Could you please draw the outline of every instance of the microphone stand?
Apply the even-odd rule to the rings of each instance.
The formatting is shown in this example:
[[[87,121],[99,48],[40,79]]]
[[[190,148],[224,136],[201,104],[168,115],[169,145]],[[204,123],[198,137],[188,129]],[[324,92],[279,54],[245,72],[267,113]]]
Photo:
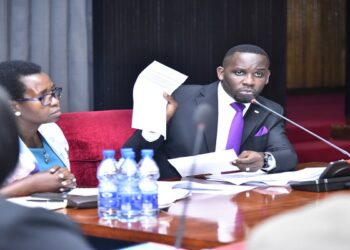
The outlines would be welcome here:
[[[295,126],[310,134],[320,140],[332,147],[334,148],[348,157],[350,157],[350,153],[332,143],[320,136],[316,134],[302,126],[280,114],[264,105],[259,102],[255,99],[252,99],[251,102],[260,106],[274,114],[279,117],[289,122]]]
[[[196,155],[198,155],[200,148],[201,144],[202,144],[205,127],[206,127],[204,123],[199,123],[198,126],[195,138],[194,149],[193,151],[194,159],[192,163],[189,176],[193,176],[195,172],[196,166]],[[189,202],[187,198],[184,202],[183,209],[180,217],[179,222],[176,233],[175,246],[176,250],[177,249],[181,248],[182,242],[183,237],[185,229],[185,221]],[[191,191],[192,189],[192,182],[188,181],[186,188],[187,190]]]

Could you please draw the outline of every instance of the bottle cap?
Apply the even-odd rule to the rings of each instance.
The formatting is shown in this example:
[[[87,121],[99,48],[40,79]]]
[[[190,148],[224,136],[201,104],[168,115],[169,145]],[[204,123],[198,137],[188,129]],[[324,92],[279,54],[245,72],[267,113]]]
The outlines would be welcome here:
[[[105,150],[103,150],[103,158],[105,159],[110,158],[114,158],[115,156],[115,150],[109,149]]]
[[[152,157],[154,156],[154,150],[152,149],[142,149],[141,152],[141,157],[143,158],[147,156]]]
[[[125,154],[125,158],[134,159],[135,159],[135,152],[133,151],[126,151]]]
[[[125,154],[127,153],[125,152],[132,151],[134,150],[132,148],[121,148],[120,153],[122,158],[126,158]]]

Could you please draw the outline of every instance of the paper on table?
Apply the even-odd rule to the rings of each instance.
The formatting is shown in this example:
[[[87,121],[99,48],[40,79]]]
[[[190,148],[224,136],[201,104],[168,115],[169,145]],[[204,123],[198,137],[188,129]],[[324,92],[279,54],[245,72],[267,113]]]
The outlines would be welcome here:
[[[159,133],[165,137],[166,137],[166,111],[167,101],[164,99],[163,94],[165,92],[169,94],[172,94],[174,90],[180,86],[187,78],[187,76],[156,61],[153,61],[150,65],[143,70],[139,75],[134,86],[133,93],[133,99],[134,103],[133,105],[132,128]]]
[[[173,189],[179,189],[177,188],[187,189],[193,193],[219,194],[221,195],[228,194],[232,194],[230,195],[236,194],[256,188],[253,186],[238,186],[229,184],[207,183],[201,183],[192,181],[191,183],[188,181],[181,181],[173,186]]]
[[[158,202],[159,208],[164,208],[169,206],[176,201],[185,198],[190,195],[190,191],[185,189],[173,189],[173,186],[181,182],[175,181],[158,181]]]
[[[31,208],[37,207],[44,208],[50,210],[54,210],[64,208],[67,206],[67,200],[59,201],[51,201],[47,199],[35,198],[34,198],[30,196],[26,196],[22,197],[8,198],[7,200],[13,203],[17,203],[16,204],[28,207],[33,207]]]
[[[74,189],[73,189],[67,194],[71,195],[88,196],[98,195],[98,188],[76,188]]]
[[[259,171],[252,173],[242,172],[230,174],[212,176],[208,177],[208,180],[211,180],[229,182],[238,185],[244,184],[262,186],[260,185],[269,186],[285,186],[289,184],[287,183],[294,182],[314,180],[318,179],[322,172],[324,171],[325,167],[318,167],[316,168],[306,168],[298,171],[294,171],[272,174],[267,174],[264,172],[259,170]]]
[[[172,187],[179,182],[176,182],[158,181],[158,203],[160,208],[166,207],[177,200],[184,198],[189,195],[190,191],[183,189],[173,189]],[[68,193],[68,195],[89,196],[98,195],[98,188],[76,188],[74,189]]]
[[[231,150],[226,150],[204,154],[193,156],[174,158],[168,160],[176,169],[183,177],[191,175],[192,165],[195,163],[196,164],[193,175],[206,174],[220,173],[228,171],[234,171],[239,169],[235,166],[230,163],[237,158],[237,156],[234,150],[230,149]]]

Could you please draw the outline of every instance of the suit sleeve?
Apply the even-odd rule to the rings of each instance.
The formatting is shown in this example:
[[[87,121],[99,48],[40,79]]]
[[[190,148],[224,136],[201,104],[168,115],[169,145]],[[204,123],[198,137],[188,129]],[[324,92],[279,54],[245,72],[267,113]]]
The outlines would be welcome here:
[[[137,162],[140,158],[140,153],[141,149],[153,149],[155,153],[154,158],[159,168],[160,172],[160,179],[164,179],[175,178],[181,177],[175,168],[169,163],[168,158],[164,151],[164,137],[162,136],[157,140],[153,142],[149,142],[144,139],[142,135],[142,130],[137,130],[127,141],[122,147],[130,147],[134,149],[137,155]]]
[[[123,147],[128,147],[133,148],[135,152],[137,155],[137,160],[141,159],[139,154],[142,148],[143,149],[153,149],[156,153],[162,144],[164,141],[164,137],[162,136],[160,136],[160,138],[152,142],[148,142],[147,139],[146,141],[142,135],[142,130],[136,130],[132,136],[124,143]]]
[[[272,115],[271,114],[269,119],[273,120],[274,125],[271,127],[270,134],[268,137],[268,140],[265,152],[270,152],[274,157],[276,161],[276,168],[270,171],[270,173],[274,173],[294,170],[294,169],[298,162],[297,156],[292,146],[287,137],[285,130],[285,124],[283,120]],[[284,111],[282,110],[279,112],[281,113]]]

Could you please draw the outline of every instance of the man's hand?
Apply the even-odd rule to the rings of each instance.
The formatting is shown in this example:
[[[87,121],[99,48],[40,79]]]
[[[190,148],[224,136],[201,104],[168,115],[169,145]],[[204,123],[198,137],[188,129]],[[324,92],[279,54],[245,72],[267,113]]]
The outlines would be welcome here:
[[[242,171],[247,172],[255,172],[262,168],[264,164],[264,155],[262,152],[248,151],[243,151],[233,163],[235,165]]]
[[[163,96],[167,101],[168,102],[166,111],[167,121],[168,123],[169,121],[173,116],[177,108],[177,104],[178,105],[174,98],[170,95],[169,95],[165,92],[164,91]]]

